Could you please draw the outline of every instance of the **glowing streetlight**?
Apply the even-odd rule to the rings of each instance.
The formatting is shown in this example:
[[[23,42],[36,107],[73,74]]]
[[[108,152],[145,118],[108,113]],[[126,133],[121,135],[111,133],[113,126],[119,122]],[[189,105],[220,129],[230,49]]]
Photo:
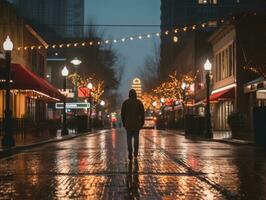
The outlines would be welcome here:
[[[207,138],[213,138],[213,134],[211,125],[211,121],[210,104],[210,72],[212,68],[212,65],[208,59],[207,59],[204,65],[204,68],[206,72],[206,100],[205,117],[205,125],[206,123],[205,136]]]
[[[4,129],[4,133],[2,141],[2,145],[5,149],[7,146],[7,148],[15,146],[15,141],[12,135],[12,113],[10,103],[10,87],[11,61],[11,52],[13,49],[13,44],[8,35],[4,43],[3,44],[3,48],[5,51],[5,69],[6,73],[5,92],[5,110]]]
[[[90,107],[89,108],[89,132],[93,131],[92,130],[92,116],[91,118],[92,112],[92,108],[93,104],[92,106],[93,101],[92,97],[93,99],[92,95],[91,91],[90,91],[89,100]],[[87,87],[89,90],[92,90],[93,89],[93,85],[90,81],[87,85]]]
[[[61,130],[62,135],[67,135],[68,133],[68,131],[66,121],[66,97],[64,98],[63,107],[63,118],[62,129],[61,128],[62,132]],[[66,93],[66,80],[69,73],[69,72],[66,66],[65,65],[62,71],[61,70],[62,77],[63,75],[64,80],[63,84],[64,94]]]
[[[76,57],[74,59],[70,61],[71,65],[72,63],[76,69],[75,74],[75,89],[74,87],[75,92],[74,90],[75,98],[79,97],[78,96],[78,87],[77,80],[78,82],[77,77],[77,67],[83,62]]]
[[[101,106],[105,106],[105,101],[101,100],[100,103]]]
[[[83,62],[76,57],[74,59],[69,62],[74,65],[76,67],[77,67]]]
[[[182,82],[181,87],[184,91],[185,90],[187,86],[188,85],[184,82]]]
[[[90,81],[87,85],[87,88],[91,90],[93,89],[93,85]]]
[[[9,36],[8,35],[4,43],[3,44],[3,49],[6,51],[12,51],[13,49],[13,44]]]
[[[63,77],[67,77],[69,73],[69,72],[66,66],[64,66],[63,70],[61,72]]]

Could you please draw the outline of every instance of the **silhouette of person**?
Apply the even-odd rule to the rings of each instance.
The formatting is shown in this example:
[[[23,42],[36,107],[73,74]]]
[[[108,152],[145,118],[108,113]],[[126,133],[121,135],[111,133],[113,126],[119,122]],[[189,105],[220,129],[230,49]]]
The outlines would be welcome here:
[[[129,92],[129,98],[125,101],[123,102],[121,110],[121,118],[123,125],[125,128],[127,132],[127,136],[128,154],[128,159],[132,161],[132,155],[133,151],[132,146],[132,138],[134,138],[134,158],[136,159],[138,155],[139,141],[139,132],[142,127],[144,123],[144,107],[142,102],[141,101],[137,99],[137,95],[135,90],[131,89]]]

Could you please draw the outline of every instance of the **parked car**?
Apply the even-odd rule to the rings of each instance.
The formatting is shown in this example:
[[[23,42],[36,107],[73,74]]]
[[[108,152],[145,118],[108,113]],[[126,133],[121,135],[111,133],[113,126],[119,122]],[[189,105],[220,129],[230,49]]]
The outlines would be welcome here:
[[[152,117],[145,117],[145,119],[144,123],[143,128],[151,128],[151,129],[155,128],[155,126],[156,122],[155,124],[156,118]]]

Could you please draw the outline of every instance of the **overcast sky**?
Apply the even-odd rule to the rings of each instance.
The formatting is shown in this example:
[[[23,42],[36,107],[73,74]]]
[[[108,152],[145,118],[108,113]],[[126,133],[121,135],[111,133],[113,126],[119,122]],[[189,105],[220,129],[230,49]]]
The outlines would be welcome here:
[[[97,24],[160,24],[160,0],[85,0],[86,2],[85,12],[86,18],[86,23],[92,20]],[[159,37],[154,39],[150,39],[129,41],[125,43],[114,44],[114,46],[122,56],[123,60],[125,64],[125,70],[124,75],[121,86],[119,90],[124,97],[127,96],[128,91],[131,86],[132,79],[138,75],[139,69],[143,66],[144,62],[146,56],[153,53],[155,47],[153,46],[159,45]],[[104,29],[106,38],[121,38],[127,36],[142,34],[153,32],[157,32],[161,29],[158,27],[139,27],[131,28],[119,27],[105,27]]]

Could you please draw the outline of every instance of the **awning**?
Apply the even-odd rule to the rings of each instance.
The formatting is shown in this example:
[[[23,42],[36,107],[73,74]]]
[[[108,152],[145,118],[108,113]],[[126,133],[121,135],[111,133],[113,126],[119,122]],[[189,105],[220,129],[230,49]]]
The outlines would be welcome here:
[[[235,88],[233,87],[231,88],[230,88],[214,93],[210,95],[210,100],[211,102],[214,101],[222,100],[227,99],[234,99],[235,95]]]
[[[47,100],[55,101],[59,101],[65,98],[58,90],[47,81],[42,78],[39,77],[35,74],[25,67],[24,67],[19,64],[12,64],[11,67],[11,78],[12,82],[11,85],[11,89],[23,90],[25,92],[32,92],[36,93],[41,96],[45,96]]]
[[[216,92],[210,95],[210,102],[212,103],[216,103],[220,100],[225,100],[234,99],[235,97],[235,87],[230,87],[232,88],[229,88],[222,90],[218,92]],[[202,100],[197,102],[193,105],[193,107],[197,107],[198,105],[198,107],[203,106],[206,102],[206,98]]]

